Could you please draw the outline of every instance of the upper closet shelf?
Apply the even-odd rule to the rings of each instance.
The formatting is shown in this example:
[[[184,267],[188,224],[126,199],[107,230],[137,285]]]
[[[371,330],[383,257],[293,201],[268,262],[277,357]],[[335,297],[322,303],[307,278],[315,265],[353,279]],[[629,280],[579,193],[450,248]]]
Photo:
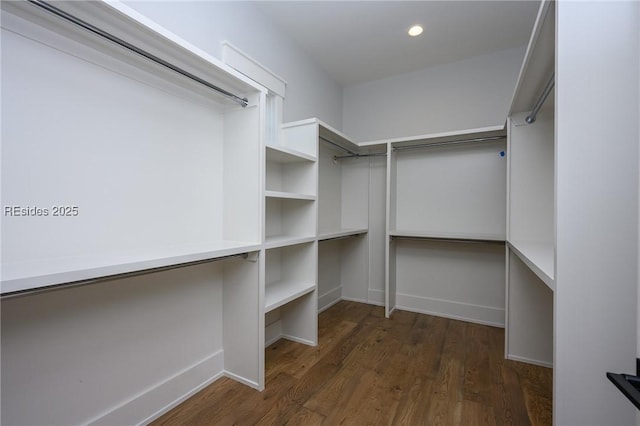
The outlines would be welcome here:
[[[318,237],[318,240],[321,241],[342,238],[360,235],[368,232],[368,228],[353,228],[351,229],[342,229],[337,231],[321,233]]]
[[[197,90],[202,93],[211,93],[218,100],[227,103],[235,96],[243,98],[246,93],[258,91],[266,92],[265,88],[207,53],[191,44],[144,16],[120,2],[99,0],[87,2],[71,1],[39,2],[41,6],[28,2],[2,2],[2,9],[37,23],[45,28],[70,35],[73,39],[89,42],[93,48],[99,48],[108,52],[112,55],[117,55],[148,64],[153,61],[157,66],[158,72],[171,79],[193,88],[198,80]],[[213,86],[233,96],[222,95]]]
[[[359,146],[351,141],[347,136],[323,122],[316,119],[317,123],[319,127],[319,139],[336,147],[341,149],[347,153],[359,153]]]
[[[17,262],[2,262],[2,280],[1,291],[3,295],[16,292],[97,279],[199,262],[233,256],[259,250],[260,244],[232,241],[219,241],[206,244],[180,245],[169,247],[150,247],[142,249],[125,251],[121,250],[116,253],[45,259]]]
[[[383,140],[371,141],[359,143],[359,147],[379,146],[385,144],[392,144],[396,147],[408,146],[427,142],[438,142],[457,139],[461,139],[467,137],[472,137],[473,135],[492,136],[503,136],[505,133],[505,127],[503,123],[502,125],[498,125],[480,128],[430,134],[396,138]]]
[[[305,161],[312,162],[316,161],[316,157],[311,155],[283,146],[266,145],[267,150],[266,151],[267,161],[271,161],[275,163],[290,163],[301,162]]]
[[[406,238],[426,239],[447,241],[448,240],[452,241],[475,242],[501,243],[505,243],[505,236],[497,234],[477,234],[448,232],[444,233],[440,232],[411,231],[405,230],[393,230],[389,232],[389,236],[393,237]]]
[[[553,245],[533,242],[518,242],[508,241],[509,248],[536,274],[550,289],[555,291],[555,251]]]
[[[553,1],[544,0],[537,17],[513,95],[509,115],[520,112],[531,110],[540,96],[554,71],[555,65],[555,17]]]

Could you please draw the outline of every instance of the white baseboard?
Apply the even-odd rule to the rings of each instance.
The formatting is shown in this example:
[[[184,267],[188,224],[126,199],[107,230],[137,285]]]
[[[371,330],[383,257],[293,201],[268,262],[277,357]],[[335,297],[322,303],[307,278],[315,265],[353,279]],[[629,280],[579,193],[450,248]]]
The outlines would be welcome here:
[[[315,343],[309,340],[299,338],[294,336],[286,335],[281,335],[280,337],[291,341],[303,344],[310,346],[317,346]]]
[[[269,346],[274,343],[282,337],[282,324],[280,320],[279,320],[265,327],[265,348]]]
[[[396,301],[396,309],[432,315],[497,327],[504,328],[504,324],[505,309],[463,303],[454,301],[429,298],[418,296],[402,294],[398,294]]]
[[[318,309],[318,314],[319,314],[333,306],[342,300],[346,300],[345,299],[341,297],[342,298],[337,299],[326,305],[321,308]]]
[[[240,383],[241,383],[258,390],[261,390],[260,387],[259,383],[247,379],[241,376],[235,374],[228,371],[224,371],[223,375]]]
[[[318,296],[318,312],[322,312],[338,302],[342,299],[342,287],[338,286],[323,294]]]
[[[285,339],[300,343],[311,346],[316,346],[313,342],[308,340],[302,339],[284,334],[282,328],[282,324],[280,320],[278,320],[265,328],[265,348],[276,342],[281,339]]]
[[[507,354],[506,359],[535,365],[543,367],[552,368],[553,368],[553,364],[554,363],[545,361],[532,359],[524,357],[522,357],[514,355]]]
[[[370,304],[367,300],[358,298],[346,297],[342,297],[341,300],[349,301],[354,302],[361,303]]]
[[[221,350],[133,397],[125,402],[91,420],[88,424],[95,425],[137,425],[148,424],[184,401],[224,375],[224,354]]]
[[[376,305],[380,306],[384,306],[385,304],[385,294],[384,290],[369,289],[368,292],[368,301],[367,303]]]

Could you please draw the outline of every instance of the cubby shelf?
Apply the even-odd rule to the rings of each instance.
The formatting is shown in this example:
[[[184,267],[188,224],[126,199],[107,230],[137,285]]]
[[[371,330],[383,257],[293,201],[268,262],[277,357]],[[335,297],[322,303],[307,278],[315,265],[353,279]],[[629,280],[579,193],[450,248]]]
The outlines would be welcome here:
[[[552,244],[529,242],[514,242],[510,241],[508,244],[509,248],[552,290],[555,290],[555,267],[554,262],[555,252]]]
[[[283,163],[302,162],[306,161],[309,162],[313,162],[317,160],[314,156],[289,148],[283,146],[267,145],[266,148],[267,161],[271,161],[279,163]]]
[[[505,242],[505,237],[504,235],[489,233],[485,234],[473,233],[452,233],[432,232],[408,230],[390,230],[389,236],[394,237],[419,238],[445,240],[457,240],[485,242]]]
[[[364,234],[368,232],[368,228],[354,228],[352,229],[344,229],[336,231],[325,232],[318,235],[318,240],[321,241],[326,240],[346,237],[353,236]]]
[[[294,281],[287,280],[273,283],[266,285],[265,292],[265,314],[284,305],[298,298],[315,290],[316,286],[314,282]]]
[[[281,191],[275,191],[267,190],[265,192],[265,196],[270,198],[291,199],[302,200],[315,201],[317,196],[314,195],[298,193],[289,192]]]

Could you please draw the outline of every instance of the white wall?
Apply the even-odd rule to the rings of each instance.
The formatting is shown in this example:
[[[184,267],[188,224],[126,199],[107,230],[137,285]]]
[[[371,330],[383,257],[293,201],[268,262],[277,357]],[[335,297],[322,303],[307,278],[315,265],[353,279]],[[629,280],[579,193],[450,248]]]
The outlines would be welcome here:
[[[112,415],[124,423],[138,422],[158,409],[158,404],[172,404],[176,394],[187,393],[202,383],[201,376],[213,378],[222,371],[222,317],[223,267],[221,263],[214,263],[11,299],[2,301],[2,425],[60,425],[85,424]]]
[[[163,2],[153,1],[128,1],[126,4],[188,41],[216,57],[221,58],[221,42],[226,40],[262,64],[287,82],[286,97],[284,107],[284,121],[288,122],[315,117],[338,129],[342,129],[342,88],[327,75],[305,52],[268,20],[251,2],[215,1],[188,2],[168,1]]]
[[[638,82],[640,2],[557,2],[556,104],[557,224],[555,314],[554,425],[634,425],[636,408],[605,378],[606,371],[632,373],[635,369],[638,267],[638,125],[640,88]]]
[[[504,124],[515,85],[525,52],[524,46],[435,67],[351,86],[345,87],[343,97],[343,132],[358,141],[375,140],[459,130]]]

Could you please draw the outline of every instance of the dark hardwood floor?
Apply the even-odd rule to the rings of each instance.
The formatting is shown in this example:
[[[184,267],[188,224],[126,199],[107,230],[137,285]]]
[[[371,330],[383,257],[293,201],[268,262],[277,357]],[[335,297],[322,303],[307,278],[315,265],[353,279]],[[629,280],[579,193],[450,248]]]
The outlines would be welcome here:
[[[504,329],[396,310],[390,319],[385,319],[383,307],[343,301],[319,315],[319,345],[315,348],[284,340],[277,342],[266,349],[266,389],[261,393],[227,378],[219,380],[155,421],[153,425],[463,425],[552,425],[552,370],[504,359]]]

